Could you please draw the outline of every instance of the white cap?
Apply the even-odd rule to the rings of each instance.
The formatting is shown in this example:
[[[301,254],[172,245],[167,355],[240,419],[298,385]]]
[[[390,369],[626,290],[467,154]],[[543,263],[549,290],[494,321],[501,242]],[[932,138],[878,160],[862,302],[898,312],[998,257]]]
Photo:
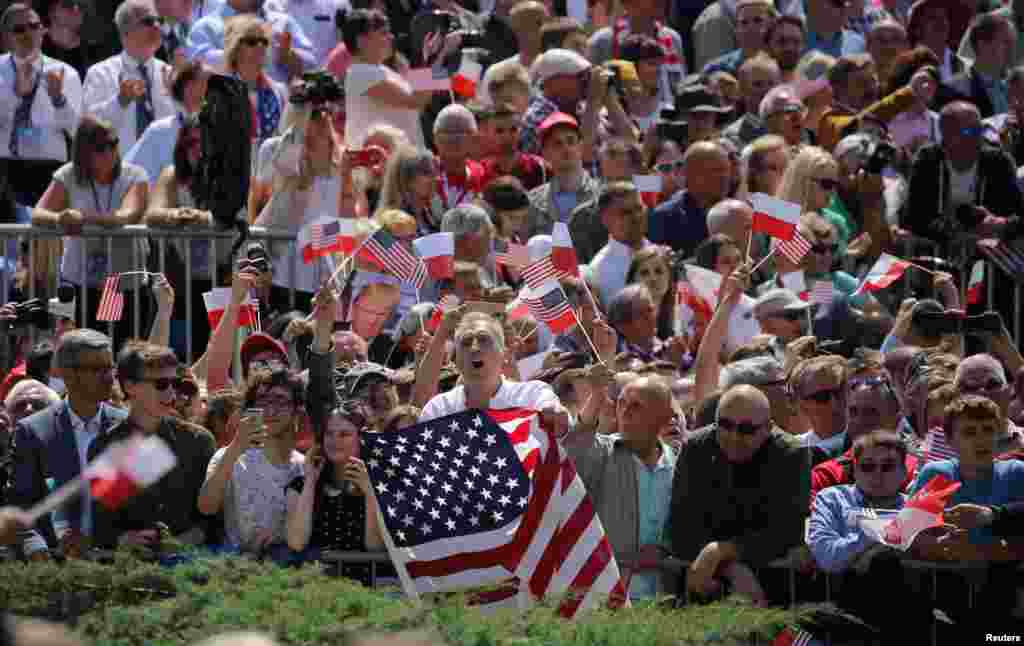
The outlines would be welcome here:
[[[579,74],[591,68],[591,63],[584,57],[573,51],[565,49],[551,49],[542,54],[533,64],[530,71],[531,78],[534,83],[540,84],[552,77],[562,75],[570,76]]]

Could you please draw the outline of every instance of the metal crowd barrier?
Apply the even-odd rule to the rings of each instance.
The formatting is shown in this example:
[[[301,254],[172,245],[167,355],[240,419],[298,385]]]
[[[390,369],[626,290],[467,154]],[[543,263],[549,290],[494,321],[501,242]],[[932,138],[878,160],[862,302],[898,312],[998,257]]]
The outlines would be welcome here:
[[[117,228],[87,227],[79,237],[89,240],[100,239],[107,247],[109,256],[113,255],[114,240],[127,238],[146,242],[149,250],[146,258],[140,251],[140,245],[132,245],[132,268],[143,269],[149,266],[163,272],[166,266],[168,242],[206,240],[211,243],[209,276],[199,278],[208,278],[213,285],[217,285],[216,271],[218,250],[226,252],[235,239],[235,230],[220,232],[204,229],[150,228],[143,225],[131,225]],[[55,240],[62,237],[60,232],[21,224],[0,224],[0,254],[4,254],[10,240]],[[191,244],[182,244],[185,285],[174,285],[177,299],[184,299],[187,329],[191,329],[193,316],[205,316],[205,312],[192,312],[192,287]],[[1024,288],[1017,284],[1014,292],[1012,321],[1005,321],[1016,345],[1020,347],[1022,322],[1021,311],[1024,298]],[[254,240],[285,243],[295,249],[296,235],[270,231],[261,227],[250,227],[250,238]],[[935,245],[925,240],[913,239],[902,243],[901,252],[910,257],[920,254],[935,255]],[[59,258],[55,257],[46,270],[46,284],[43,288],[47,296],[55,295],[59,280]],[[141,329],[139,301],[141,290],[133,290],[132,296],[134,300],[132,330],[134,337],[145,336],[149,331]],[[987,260],[986,289],[988,303],[994,302],[995,288],[994,276],[1003,271]],[[293,284],[299,260],[298,253],[293,253],[288,268],[289,284]],[[190,363],[196,358],[190,334],[186,334],[186,357]],[[30,276],[28,294],[31,299],[39,292],[36,276]],[[90,311],[87,292],[83,287],[78,294],[83,311]],[[35,268],[34,246],[30,244],[26,263],[29,268]],[[292,287],[289,291],[289,305],[293,309],[296,301],[295,291]],[[957,277],[961,285],[966,284],[970,268],[962,275]],[[909,281],[904,281],[906,295],[912,287]],[[86,273],[84,253],[82,273]],[[4,292],[0,298],[7,298]],[[279,264],[275,269],[281,271]]]
[[[190,331],[194,315],[205,316],[205,312],[192,312],[193,279],[208,280],[217,287],[217,259],[222,251],[225,255],[238,234],[233,230],[220,232],[207,229],[151,228],[144,225],[130,225],[116,228],[86,227],[78,237],[87,240],[100,240],[106,245],[108,258],[114,255],[114,239],[131,239],[145,242],[149,252],[143,255],[139,244],[132,245],[132,268],[139,270],[151,268],[158,272],[166,271],[169,243],[180,241],[183,252],[182,262],[185,276],[184,285],[174,285],[176,300],[184,302],[186,326]],[[35,275],[36,261],[34,245],[29,244],[25,264],[29,268],[28,297],[55,296],[60,282],[60,259],[57,255],[45,272],[45,283],[40,290],[39,277]],[[58,240],[64,236],[58,231],[21,224],[0,224],[0,256],[5,252],[10,241]],[[192,240],[207,240],[210,244],[208,275],[194,277],[191,259],[191,244]],[[251,227],[249,239],[267,243],[280,242],[295,248],[296,235],[268,230],[262,227]],[[142,337],[148,334],[148,329],[142,329],[143,322],[140,318],[140,289],[131,290],[133,302],[132,336]],[[81,311],[88,311],[99,304],[90,304],[87,289],[80,285],[76,297],[81,305]],[[290,264],[285,269],[290,277],[289,283],[293,285],[299,260],[298,254],[292,254]],[[197,358],[190,332],[186,337],[186,357],[189,363]],[[87,255],[82,255],[81,275],[87,275]],[[296,300],[295,291],[293,287],[289,292],[289,305],[294,308]],[[6,300],[8,293],[5,284],[0,300]]]

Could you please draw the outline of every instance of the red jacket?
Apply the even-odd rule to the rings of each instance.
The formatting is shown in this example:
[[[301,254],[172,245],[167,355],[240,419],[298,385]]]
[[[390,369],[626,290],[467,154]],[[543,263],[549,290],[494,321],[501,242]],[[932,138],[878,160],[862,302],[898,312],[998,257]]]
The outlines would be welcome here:
[[[852,468],[853,464],[853,453],[851,448],[839,457],[827,461],[813,467],[811,474],[811,494],[810,501],[812,506],[817,493],[823,489],[831,486],[854,483]],[[916,457],[908,453],[905,460],[907,476],[902,486],[904,490],[914,481],[918,461]]]

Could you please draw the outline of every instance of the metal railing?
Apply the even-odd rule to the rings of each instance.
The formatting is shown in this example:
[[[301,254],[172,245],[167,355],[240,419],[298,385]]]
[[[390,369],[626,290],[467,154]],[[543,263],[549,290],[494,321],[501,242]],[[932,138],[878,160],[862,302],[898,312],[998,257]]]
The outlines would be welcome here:
[[[141,224],[114,228],[86,227],[78,237],[87,240],[100,240],[107,248],[108,258],[114,256],[114,240],[129,239],[144,242],[148,249],[144,256],[141,244],[132,245],[132,265],[134,269],[152,268],[156,271],[165,272],[168,258],[168,244],[178,242],[183,252],[184,285],[174,285],[177,299],[184,299],[187,330],[191,327],[195,315],[206,316],[192,311],[193,294],[192,241],[206,241],[210,244],[208,276],[198,276],[200,280],[208,279],[212,285],[217,286],[217,261],[222,251],[225,255],[237,236],[234,230],[220,232],[209,229],[153,228]],[[20,224],[0,224],[0,254],[11,239],[27,241],[58,240],[63,237],[61,232]],[[289,245],[291,250],[289,266],[284,268],[289,277],[288,284],[294,286],[299,259],[295,234],[272,231],[262,227],[250,227],[250,239]],[[41,290],[47,295],[55,295],[60,279],[60,258],[54,254],[51,265],[45,268],[45,281],[41,286],[38,275],[31,275],[28,283],[28,297],[35,297]],[[1017,284],[1014,290],[1012,320],[1004,321],[1015,343],[1020,346],[1022,326],[1021,316],[1024,288]],[[140,319],[140,289],[131,291],[133,318],[131,322],[133,335],[137,337],[147,334]],[[1003,271],[987,260],[986,285],[987,303],[994,303],[996,285],[995,277]],[[934,244],[918,240],[905,243],[909,252],[934,252]],[[90,311],[87,290],[82,286],[77,292],[81,311]],[[192,334],[186,334],[185,355],[189,362],[194,361],[196,348],[192,347]],[[34,245],[29,244],[26,266],[36,268]],[[296,296],[294,287],[289,289],[289,306],[294,309]],[[82,255],[81,275],[87,275],[86,254]],[[961,285],[966,284],[969,271],[967,267],[967,272],[957,277]],[[279,259],[274,270],[282,270]],[[909,281],[904,281],[905,289],[910,289]]]

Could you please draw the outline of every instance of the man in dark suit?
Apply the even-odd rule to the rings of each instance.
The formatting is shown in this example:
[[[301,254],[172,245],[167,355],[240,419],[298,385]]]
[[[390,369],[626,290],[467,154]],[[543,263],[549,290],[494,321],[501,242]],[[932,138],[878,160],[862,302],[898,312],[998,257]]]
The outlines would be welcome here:
[[[969,34],[969,39],[976,54],[973,66],[954,76],[948,81],[947,86],[962,98],[970,101],[976,105],[983,119],[1008,111],[1007,89],[1005,77],[1007,71],[1013,62],[1017,38],[1016,29],[1007,16],[993,12],[980,15],[975,21]]]
[[[51,486],[55,489],[80,475],[91,443],[126,418],[127,413],[105,403],[111,396],[114,374],[111,339],[103,334],[86,328],[65,333],[61,338],[54,359],[54,373],[65,381],[68,398],[18,422],[14,434],[14,473],[10,504],[28,510],[45,497]],[[33,527],[19,532],[22,553],[28,558],[38,560],[49,558],[50,551],[59,546],[50,514],[46,514]],[[90,534],[93,518],[93,504],[87,496],[70,501],[59,511],[72,531],[86,535]]]

